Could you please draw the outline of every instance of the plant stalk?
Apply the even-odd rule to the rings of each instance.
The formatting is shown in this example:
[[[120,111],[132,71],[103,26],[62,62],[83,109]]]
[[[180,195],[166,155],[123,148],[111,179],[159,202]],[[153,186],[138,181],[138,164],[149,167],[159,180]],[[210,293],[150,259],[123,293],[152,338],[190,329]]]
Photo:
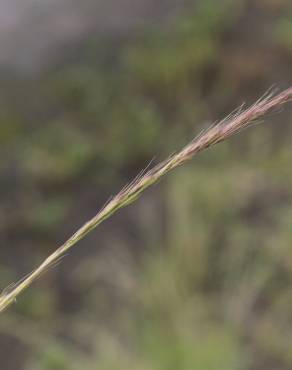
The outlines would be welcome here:
[[[8,306],[15,302],[17,297],[46,271],[50,267],[56,263],[80,240],[118,210],[128,205],[133,202],[150,186],[154,184],[165,175],[172,170],[188,161],[197,154],[211,146],[227,139],[255,123],[260,119],[279,108],[284,104],[292,100],[292,87],[276,95],[271,93],[267,94],[245,110],[242,107],[219,122],[201,133],[180,151],[170,157],[149,170],[140,174],[129,184],[120,191],[117,195],[110,199],[106,205],[91,219],[79,229],[63,244],[50,255],[33,271],[19,282],[10,286],[4,290],[0,298],[0,312],[4,311]]]

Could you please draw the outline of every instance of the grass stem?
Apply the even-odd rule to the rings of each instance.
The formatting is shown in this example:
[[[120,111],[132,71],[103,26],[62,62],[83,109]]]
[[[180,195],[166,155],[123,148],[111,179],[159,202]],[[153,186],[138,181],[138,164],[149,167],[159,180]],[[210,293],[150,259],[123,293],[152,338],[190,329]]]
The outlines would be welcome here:
[[[188,161],[197,154],[211,146],[227,139],[233,135],[250,126],[271,112],[279,108],[284,104],[292,100],[292,87],[276,95],[271,93],[267,94],[245,110],[241,108],[224,119],[201,133],[180,151],[170,157],[144,173],[138,176],[115,196],[90,220],[86,223],[78,230],[63,244],[44,260],[37,268],[16,284],[9,286],[9,289],[5,289],[0,297],[0,313],[15,301],[19,294],[31,285],[42,274],[53,265],[80,240],[82,239],[102,222],[108,218],[118,210],[137,200],[145,189],[154,184],[162,177],[172,170]]]

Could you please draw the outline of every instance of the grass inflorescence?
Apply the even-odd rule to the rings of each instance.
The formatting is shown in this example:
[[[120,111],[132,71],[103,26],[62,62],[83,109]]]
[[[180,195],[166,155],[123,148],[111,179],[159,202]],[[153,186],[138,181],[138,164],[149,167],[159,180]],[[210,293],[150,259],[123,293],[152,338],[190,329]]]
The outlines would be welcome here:
[[[21,292],[31,285],[34,281],[50,267],[59,261],[77,242],[85,237],[90,232],[119,209],[124,207],[135,201],[142,193],[146,189],[155,183],[170,171],[190,160],[195,155],[213,145],[225,140],[257,122],[267,114],[279,108],[284,104],[292,100],[292,87],[278,94],[267,94],[252,105],[246,109],[242,107],[222,120],[201,133],[182,149],[151,169],[144,171],[140,174],[129,184],[122,189],[118,194],[111,198],[99,212],[79,229],[63,244],[50,255],[33,271],[17,283],[12,285],[5,289],[0,297],[0,313],[14,302]]]

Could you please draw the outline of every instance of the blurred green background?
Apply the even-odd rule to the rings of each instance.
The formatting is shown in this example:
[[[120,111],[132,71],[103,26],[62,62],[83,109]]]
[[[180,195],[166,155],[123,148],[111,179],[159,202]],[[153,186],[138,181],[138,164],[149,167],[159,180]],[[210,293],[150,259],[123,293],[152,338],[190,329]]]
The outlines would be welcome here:
[[[205,127],[228,114],[243,102],[251,103],[273,85],[282,89],[292,85],[292,5],[290,0],[245,0],[151,1],[108,1],[85,2],[74,7],[65,2],[62,10],[54,1],[31,2],[26,11],[26,20],[18,23],[18,30],[0,38],[1,63],[0,74],[0,282],[3,289],[29,272],[98,210],[110,196],[118,191],[155,157],[155,163],[178,149]],[[1,370],[287,370],[292,369],[292,144],[292,109],[287,107],[283,112],[269,116],[265,122],[201,154],[191,163],[169,175],[158,185],[146,192],[139,201],[115,215],[85,239],[57,266],[49,271],[19,298],[18,302],[0,316],[0,342]],[[14,1],[16,14],[21,18],[20,2]],[[3,12],[9,2],[0,0]]]

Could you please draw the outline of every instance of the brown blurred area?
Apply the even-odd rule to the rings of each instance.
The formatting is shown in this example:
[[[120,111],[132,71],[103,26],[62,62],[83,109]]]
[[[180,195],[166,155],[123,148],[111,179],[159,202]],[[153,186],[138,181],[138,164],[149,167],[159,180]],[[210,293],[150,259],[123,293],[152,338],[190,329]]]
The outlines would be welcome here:
[[[0,0],[0,289],[7,289],[35,267],[82,224],[95,214],[111,195],[117,192],[155,157],[154,163],[177,150],[205,127],[228,114],[244,102],[251,103],[272,87],[282,89],[292,86],[292,3],[288,0],[166,0],[158,2],[153,0],[82,0]],[[143,195],[140,200],[112,217],[83,240],[60,263],[45,274],[21,296],[15,304],[0,316],[0,340],[1,370],[219,370],[288,370],[292,368],[291,344],[292,340],[292,176],[291,171],[292,151],[291,106],[270,116],[265,122],[201,154],[190,164],[177,170]]]

